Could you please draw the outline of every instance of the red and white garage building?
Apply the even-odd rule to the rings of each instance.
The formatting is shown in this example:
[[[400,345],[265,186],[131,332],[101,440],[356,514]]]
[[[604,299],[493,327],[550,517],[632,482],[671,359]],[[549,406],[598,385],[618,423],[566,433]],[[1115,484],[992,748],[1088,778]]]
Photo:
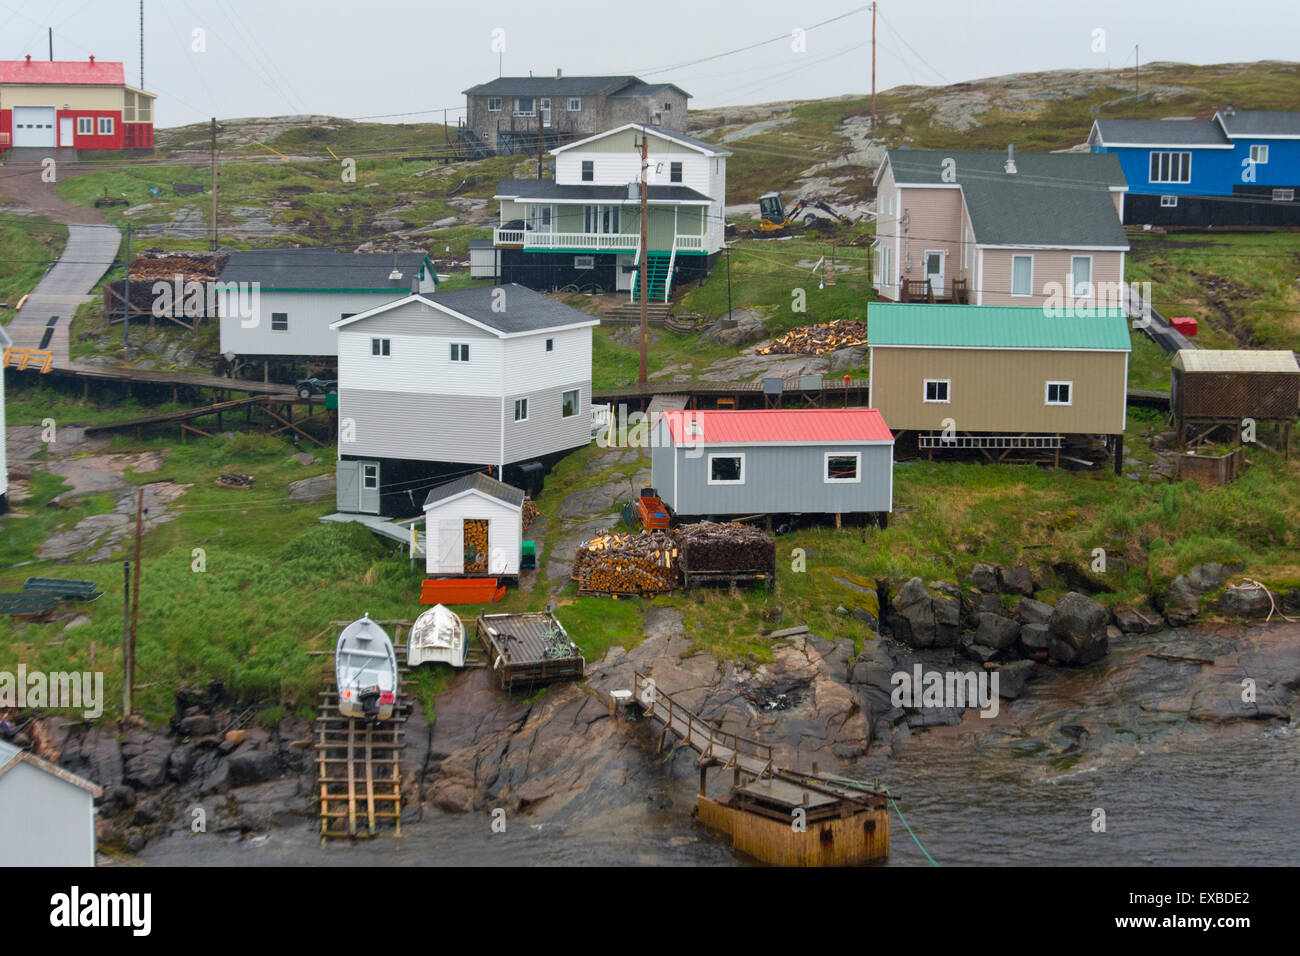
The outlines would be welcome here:
[[[85,61],[40,61],[29,57],[20,61],[0,61],[0,153],[12,148],[72,147],[80,150],[153,148],[154,95],[126,84],[122,62],[97,62],[93,56]]]

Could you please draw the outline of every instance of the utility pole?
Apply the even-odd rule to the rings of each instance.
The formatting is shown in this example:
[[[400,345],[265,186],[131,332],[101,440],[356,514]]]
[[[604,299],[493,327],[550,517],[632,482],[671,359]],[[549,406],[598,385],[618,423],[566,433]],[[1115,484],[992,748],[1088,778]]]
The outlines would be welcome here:
[[[639,383],[647,383],[648,313],[648,285],[647,276],[648,242],[648,136],[642,126],[641,146],[641,168],[640,191],[641,208],[640,243],[640,345]]]
[[[537,177],[540,181],[543,176],[543,143],[542,124],[541,97],[539,96],[536,101],[537,137]]]
[[[132,669],[130,635],[131,562],[123,562],[124,585],[123,618],[123,717],[130,717],[132,712],[132,688],[131,673]]]
[[[727,317],[730,321],[732,317],[732,297],[731,276],[730,261],[731,245],[724,242],[726,257],[728,306]]]
[[[131,596],[129,649],[130,647],[129,668],[127,679],[132,695],[135,683],[136,642],[138,614],[138,601],[140,588],[142,519],[143,511],[143,486],[138,490],[134,566],[134,585]]]
[[[878,123],[876,101],[876,10],[877,5],[874,1],[872,4],[872,91],[871,95],[872,129],[874,134]]]
[[[139,58],[140,62],[139,71],[139,87],[144,90],[144,0],[139,0]]]
[[[123,316],[123,349],[129,348],[129,327],[130,293],[131,242],[131,224],[127,223],[126,228],[125,263],[124,301]]]
[[[53,54],[52,35],[52,26],[48,28],[48,39],[49,61],[53,62],[54,58]]]
[[[218,247],[217,200],[217,123],[215,117],[212,117],[210,131],[211,169],[211,207],[210,212],[211,228],[210,251],[215,252]]]
[[[1140,93],[1140,69],[1139,46],[1135,44],[1135,93]]]

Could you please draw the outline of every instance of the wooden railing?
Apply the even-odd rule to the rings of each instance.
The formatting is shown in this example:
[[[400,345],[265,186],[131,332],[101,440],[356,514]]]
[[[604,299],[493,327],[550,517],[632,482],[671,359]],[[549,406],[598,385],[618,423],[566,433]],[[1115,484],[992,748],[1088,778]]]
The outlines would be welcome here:
[[[15,347],[5,348],[3,355],[3,362],[0,367],[8,367],[12,366],[19,370],[25,370],[29,368],[45,373],[49,372],[53,365],[53,352],[49,350]]]
[[[771,745],[722,730],[699,716],[659,689],[653,679],[639,672],[634,673],[634,697],[641,705],[647,715],[663,722],[667,728],[681,735],[684,743],[697,751],[705,758],[719,757],[718,751],[729,752],[730,756],[723,762],[727,765],[735,764],[752,773],[767,775],[774,771],[773,754]]]

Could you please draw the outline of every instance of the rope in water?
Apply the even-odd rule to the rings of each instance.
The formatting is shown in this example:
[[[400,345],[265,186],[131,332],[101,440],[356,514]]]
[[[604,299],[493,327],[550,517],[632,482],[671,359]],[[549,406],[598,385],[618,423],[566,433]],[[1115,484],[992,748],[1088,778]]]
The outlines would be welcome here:
[[[918,847],[929,862],[936,867],[941,866],[930,855],[926,850],[910,827],[898,806],[896,801],[890,793],[887,787],[880,788],[887,794],[900,820],[904,825]]]

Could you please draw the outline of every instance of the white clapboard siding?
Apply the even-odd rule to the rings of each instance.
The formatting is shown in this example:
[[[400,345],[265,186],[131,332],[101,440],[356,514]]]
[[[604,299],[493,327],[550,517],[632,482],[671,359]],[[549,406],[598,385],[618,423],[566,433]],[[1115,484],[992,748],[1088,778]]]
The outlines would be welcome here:
[[[426,568],[428,574],[464,574],[463,521],[467,519],[486,519],[488,523],[489,557],[488,574],[492,576],[513,576],[519,574],[522,533],[521,510],[488,495],[472,492],[425,507],[427,541]]]
[[[339,330],[339,389],[381,390],[398,393],[451,394],[466,396],[500,396],[504,390],[503,367],[504,343],[496,338],[453,335],[424,336],[411,334],[382,333],[375,336],[365,330],[368,323],[360,323],[354,333],[346,326]],[[454,342],[467,342],[470,347],[470,362],[452,362],[450,346]],[[390,356],[373,356],[371,338],[387,338],[390,344]]]
[[[290,292],[267,290],[260,292],[258,314],[254,319],[245,320],[240,317],[223,315],[220,319],[220,351],[244,355],[332,356],[337,354],[337,333],[329,327],[347,314],[358,314],[408,295],[409,291],[397,290],[389,292]],[[288,331],[272,332],[271,313],[285,313],[288,317]],[[246,320],[253,323],[250,327],[243,326]]]
[[[540,390],[589,380],[592,366],[592,331],[588,328],[548,332],[508,339],[504,343],[504,380],[506,392]],[[553,343],[552,351],[546,351],[546,342],[549,338]]]

